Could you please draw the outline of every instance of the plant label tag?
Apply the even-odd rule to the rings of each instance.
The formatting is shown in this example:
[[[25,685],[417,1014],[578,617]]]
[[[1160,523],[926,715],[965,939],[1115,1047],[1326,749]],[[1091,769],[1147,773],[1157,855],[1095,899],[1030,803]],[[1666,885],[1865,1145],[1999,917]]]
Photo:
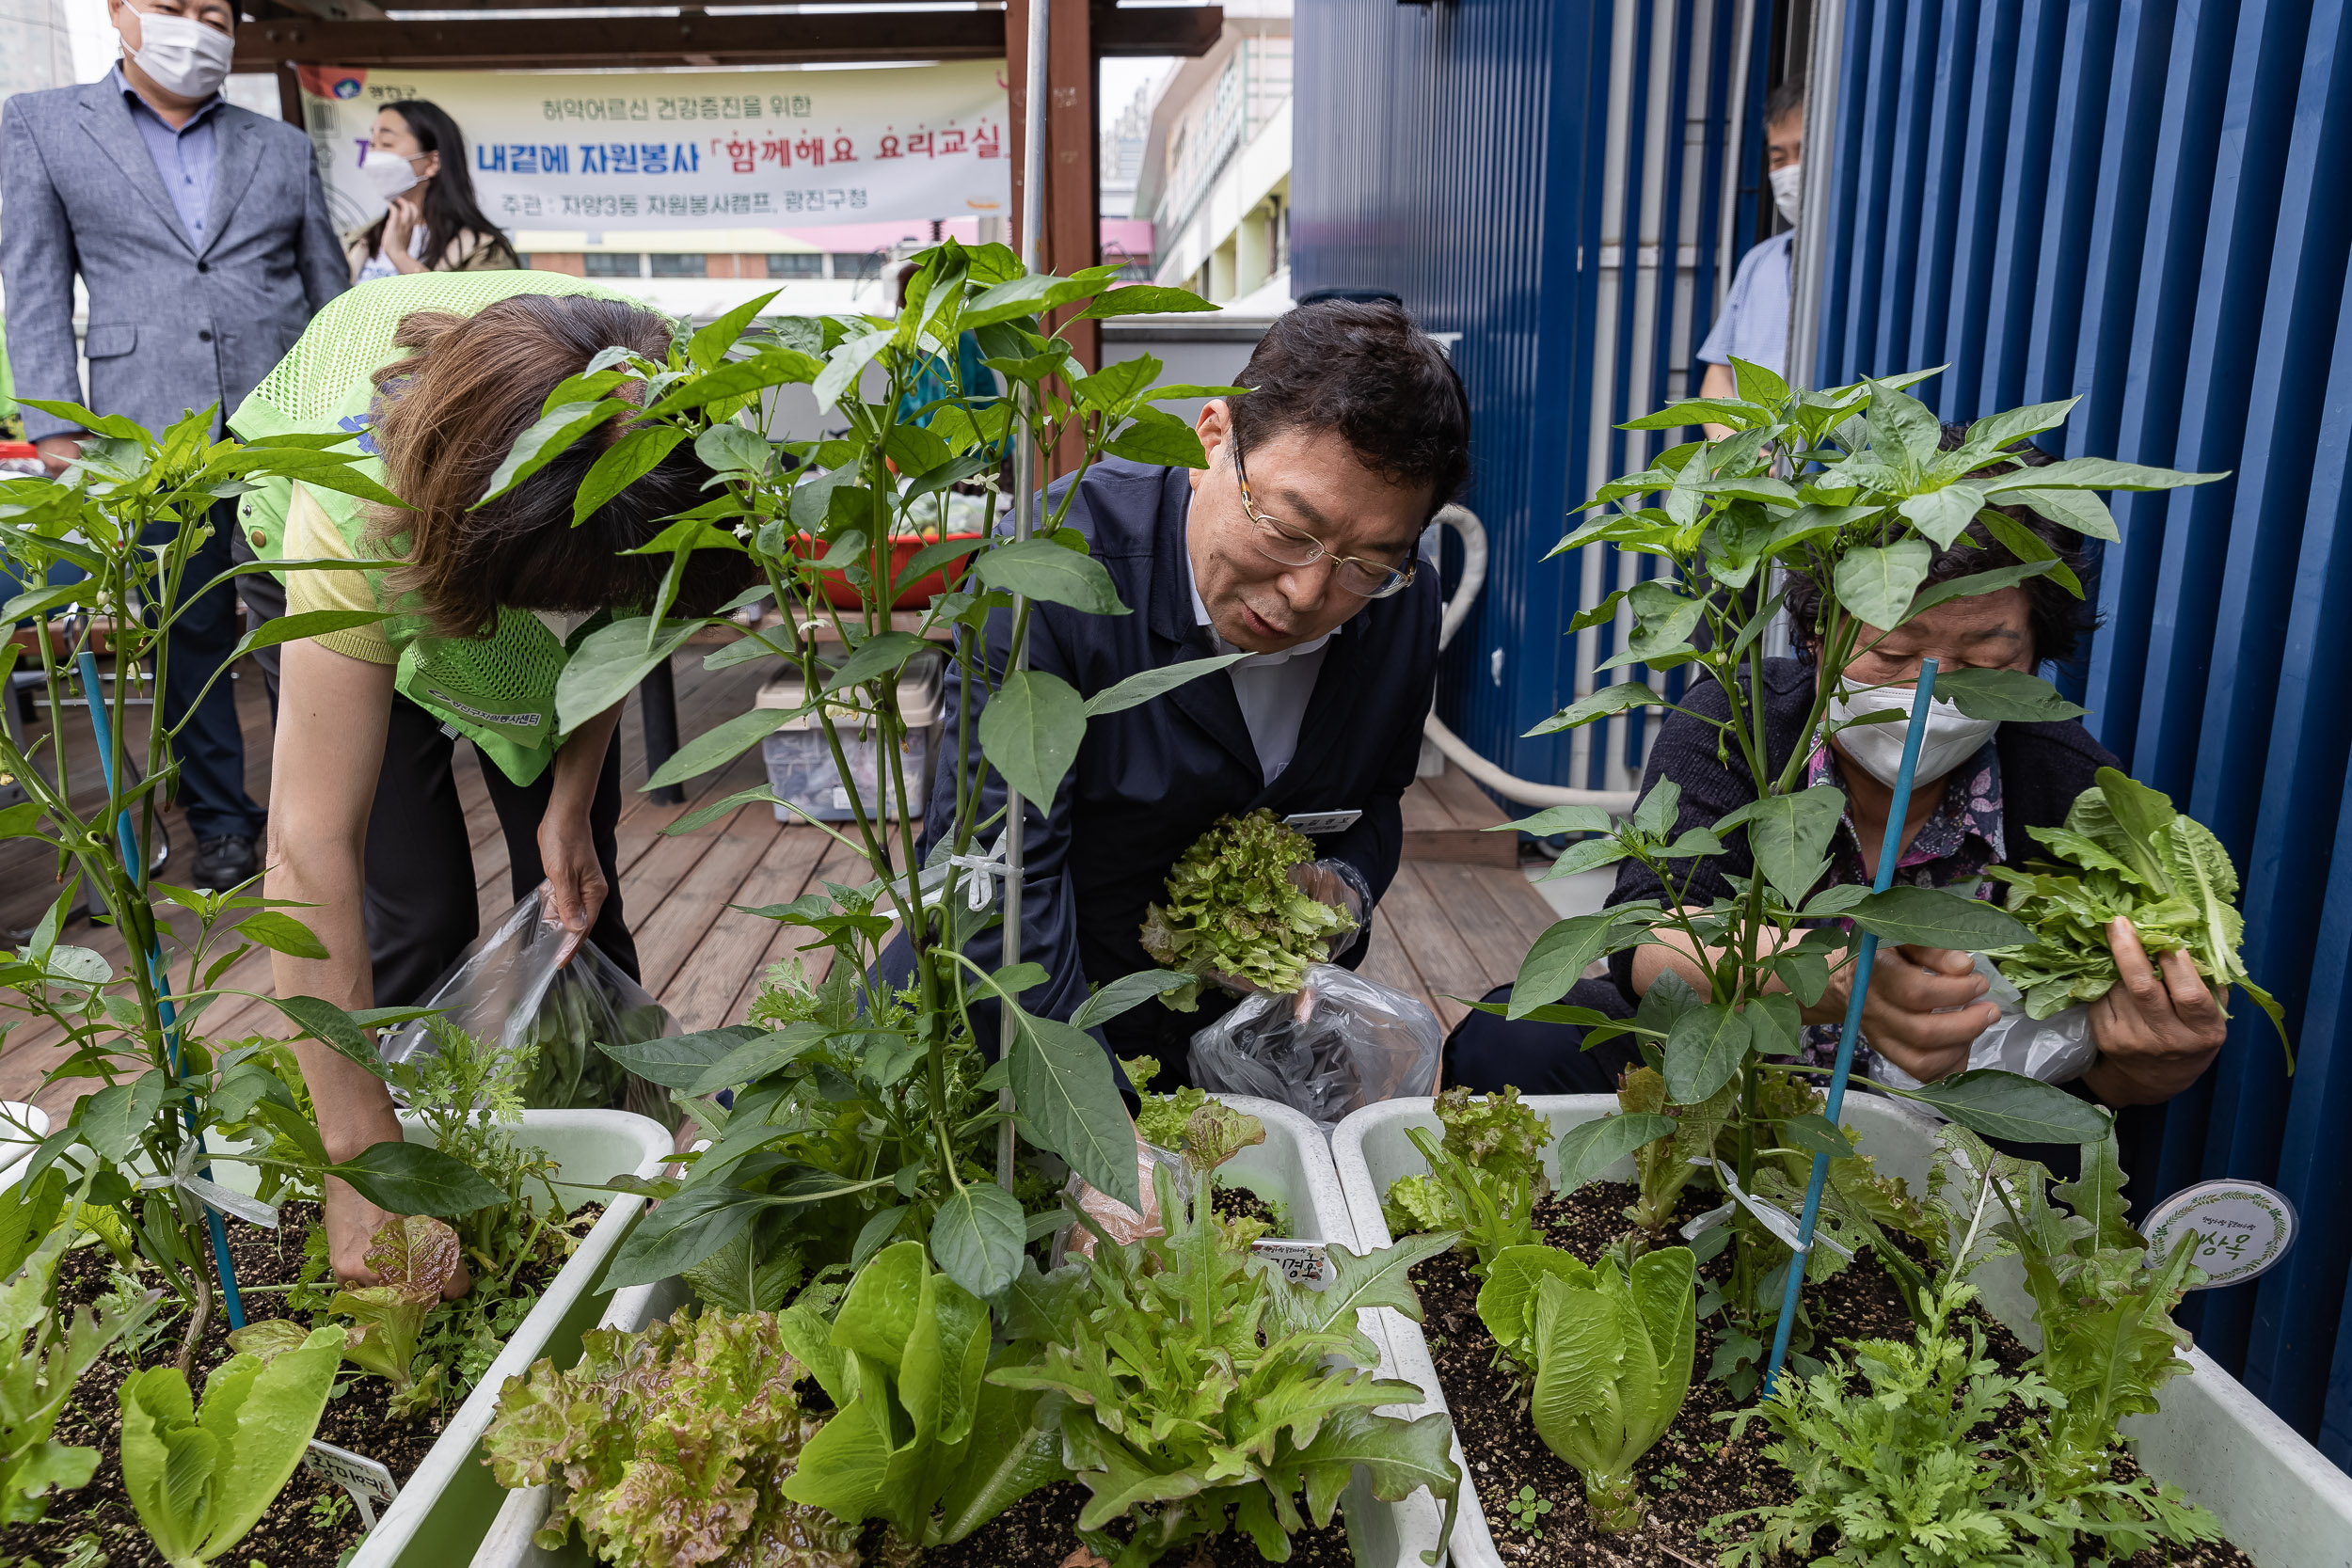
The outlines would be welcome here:
[[[1354,825],[1362,816],[1360,809],[1329,812],[1295,814],[1284,818],[1284,825],[1300,833],[1311,836],[1329,835],[1343,832]]]
[[[391,1503],[399,1492],[388,1467],[378,1462],[336,1446],[313,1439],[308,1446],[301,1464],[306,1470],[342,1486],[357,1504],[365,1528],[373,1530],[376,1523],[372,1503]]]
[[[1288,1283],[1318,1290],[1326,1288],[1336,1278],[1325,1248],[1321,1243],[1288,1240],[1262,1239],[1251,1243],[1252,1256],[1268,1260]]]
[[[2165,1259],[2192,1231],[2199,1239],[2192,1261],[2209,1276],[2200,1290],[2237,1284],[2265,1273],[2281,1259],[2296,1238],[2299,1221],[2293,1204],[2283,1194],[2256,1181],[2224,1179],[2196,1184],[2172,1195],[2155,1207],[2144,1230],[2151,1244],[2151,1264]]]

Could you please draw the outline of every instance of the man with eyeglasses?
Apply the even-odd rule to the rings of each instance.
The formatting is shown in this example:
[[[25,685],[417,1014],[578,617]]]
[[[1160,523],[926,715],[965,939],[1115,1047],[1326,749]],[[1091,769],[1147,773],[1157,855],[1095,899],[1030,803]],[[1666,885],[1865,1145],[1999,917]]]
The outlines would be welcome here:
[[[1275,320],[1238,381],[1248,393],[1207,403],[1196,424],[1209,465],[1200,470],[1104,459],[1085,475],[1066,516],[1110,575],[1130,614],[1101,617],[1041,602],[1031,609],[1029,660],[1091,696],[1139,672],[1228,653],[1247,657],[1134,708],[1092,720],[1074,765],[1049,810],[1028,806],[1021,954],[1051,976],[1023,999],[1031,1011],[1066,1020],[1095,986],[1152,966],[1137,934],[1175,860],[1220,816],[1263,808],[1313,832],[1318,860],[1294,874],[1309,894],[1350,910],[1359,930],[1333,960],[1353,967],[1364,955],[1371,910],[1396,872],[1402,843],[1400,797],[1412,781],[1435,679],[1440,592],[1435,570],[1416,560],[1421,532],[1468,474],[1468,400],[1441,349],[1392,301],[1305,304]],[[1190,1014],[1148,1002],[1103,1026],[1115,1054],[1160,1058],[1160,1089],[1188,1081],[1188,1039],[1237,999],[1210,990]],[[935,787],[923,852],[944,829],[956,794],[951,771]],[[954,768],[959,718],[951,681],[942,768]],[[967,950],[977,963],[996,966],[998,933],[987,933]],[[992,654],[1009,644],[1009,618],[999,613],[989,629]],[[983,819],[1002,804],[1002,784],[990,774]],[[983,1040],[995,1040],[994,1020],[975,1017]]]

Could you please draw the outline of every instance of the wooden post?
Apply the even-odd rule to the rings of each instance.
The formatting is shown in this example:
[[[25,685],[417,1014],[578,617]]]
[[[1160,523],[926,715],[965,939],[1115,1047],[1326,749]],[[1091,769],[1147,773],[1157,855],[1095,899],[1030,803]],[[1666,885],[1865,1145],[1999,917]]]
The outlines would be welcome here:
[[[308,133],[297,67],[292,63],[281,63],[276,69],[280,100],[281,119]]]
[[[1094,45],[1089,0],[1041,0],[1053,6],[1049,49],[1044,247],[1045,268],[1062,275],[1098,263],[1100,257],[1098,160]],[[1034,0],[1007,0],[1006,25],[1012,168],[1012,232],[1018,235],[1027,193],[1025,179],[1027,8]],[[1068,325],[1066,336],[1077,359],[1090,370],[1099,368],[1100,338],[1096,322],[1083,321]],[[1079,448],[1074,436],[1058,444],[1052,466],[1057,473],[1076,467]]]

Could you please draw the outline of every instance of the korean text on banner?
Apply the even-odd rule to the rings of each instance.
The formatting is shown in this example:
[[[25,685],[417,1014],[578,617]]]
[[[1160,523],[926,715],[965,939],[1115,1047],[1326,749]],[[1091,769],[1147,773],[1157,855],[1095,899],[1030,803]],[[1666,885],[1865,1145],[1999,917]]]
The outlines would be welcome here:
[[[384,209],[358,175],[379,108],[410,97],[435,102],[455,119],[467,138],[469,166],[484,212],[507,229],[645,230],[818,225],[1006,214],[1009,209],[1006,91],[1001,62],[967,61],[898,68],[758,72],[542,74],[302,66],[303,107],[339,228],[368,221]]]

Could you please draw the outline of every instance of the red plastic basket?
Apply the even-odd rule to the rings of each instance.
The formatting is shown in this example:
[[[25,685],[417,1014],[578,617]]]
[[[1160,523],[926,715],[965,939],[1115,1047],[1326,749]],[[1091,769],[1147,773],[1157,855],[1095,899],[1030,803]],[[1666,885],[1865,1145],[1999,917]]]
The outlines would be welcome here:
[[[909,584],[900,592],[892,609],[919,608],[947,590],[944,565]],[[933,531],[921,535],[893,536],[891,573],[895,578],[920,550],[944,538]],[[822,580],[829,602],[837,608],[851,609],[863,603],[861,594],[840,570],[823,572]],[[818,541],[804,533],[796,537],[795,552],[805,560],[819,555]],[[945,534],[946,541],[971,541],[976,545],[986,536],[977,532]],[[960,562],[969,551],[952,558]]]

